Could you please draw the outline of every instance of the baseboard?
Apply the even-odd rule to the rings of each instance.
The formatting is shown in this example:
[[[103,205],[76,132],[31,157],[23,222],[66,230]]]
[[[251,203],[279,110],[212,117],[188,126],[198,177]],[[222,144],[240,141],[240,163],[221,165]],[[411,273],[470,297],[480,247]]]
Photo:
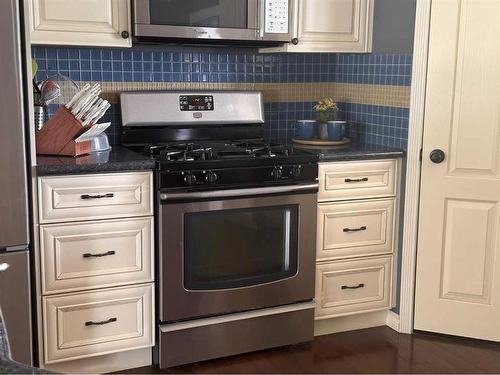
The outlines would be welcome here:
[[[387,324],[388,310],[381,310],[383,311],[378,311],[360,314],[338,317],[330,319],[320,320],[315,321],[314,331],[314,335],[317,336],[330,334],[354,330],[383,326]]]
[[[400,332],[400,316],[394,312],[392,311],[387,311],[387,314],[386,325],[397,332]]]
[[[87,358],[47,365],[45,369],[61,373],[76,374],[98,374],[107,373],[152,365],[152,348],[144,348],[146,349],[141,349]]]

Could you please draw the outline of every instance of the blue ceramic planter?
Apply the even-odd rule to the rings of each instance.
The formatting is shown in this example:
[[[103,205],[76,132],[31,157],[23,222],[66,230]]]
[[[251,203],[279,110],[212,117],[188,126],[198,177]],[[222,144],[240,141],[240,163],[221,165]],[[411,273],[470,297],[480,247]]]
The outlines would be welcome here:
[[[316,137],[317,129],[317,122],[313,120],[298,120],[296,126],[296,137],[298,138],[307,140],[312,139]]]
[[[346,133],[346,121],[328,121],[327,124],[328,139],[334,141],[339,141],[343,139],[345,137]]]

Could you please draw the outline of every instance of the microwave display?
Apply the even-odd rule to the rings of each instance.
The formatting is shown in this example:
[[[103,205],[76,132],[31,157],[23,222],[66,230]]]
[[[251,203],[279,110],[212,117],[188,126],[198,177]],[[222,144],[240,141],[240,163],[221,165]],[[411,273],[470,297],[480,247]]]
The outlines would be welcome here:
[[[180,111],[214,111],[214,105],[213,96],[209,95],[184,95],[179,97]]]

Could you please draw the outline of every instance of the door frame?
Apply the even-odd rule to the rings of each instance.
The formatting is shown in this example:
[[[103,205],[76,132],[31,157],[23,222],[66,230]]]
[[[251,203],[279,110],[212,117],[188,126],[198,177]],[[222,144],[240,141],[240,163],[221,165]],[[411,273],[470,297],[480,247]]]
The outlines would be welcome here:
[[[411,90],[407,157],[405,202],[403,231],[401,255],[402,259],[400,293],[399,332],[409,334],[413,332],[414,303],[416,276],[416,262],[418,239],[418,230],[421,175],[421,151],[423,143],[423,137],[428,56],[431,10],[432,0],[416,0],[416,10]]]

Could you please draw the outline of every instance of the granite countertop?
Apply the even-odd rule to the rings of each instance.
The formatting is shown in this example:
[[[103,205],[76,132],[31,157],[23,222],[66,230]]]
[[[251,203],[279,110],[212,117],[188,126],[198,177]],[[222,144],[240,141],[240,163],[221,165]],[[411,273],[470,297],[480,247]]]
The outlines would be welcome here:
[[[294,147],[301,150],[318,155],[319,162],[328,162],[343,161],[358,160],[381,159],[396,158],[405,156],[405,151],[401,149],[379,145],[375,145],[355,143],[350,143],[350,144],[343,146],[320,147],[296,145]]]
[[[110,151],[95,153],[75,158],[71,157],[63,157],[38,155],[36,168],[38,176],[97,173],[119,171],[150,170],[154,170],[156,165],[154,160],[145,155],[128,149],[122,146],[114,146]],[[405,157],[405,152],[400,149],[377,145],[353,143],[348,145],[323,148],[324,147],[315,147],[294,145],[295,149],[304,152],[315,154],[318,156],[319,162],[327,162],[392,158],[401,157]]]
[[[63,157],[38,155],[36,168],[38,176],[49,175],[81,174],[120,171],[151,170],[155,169],[155,161],[144,155],[130,150],[121,146],[113,146],[111,150],[78,157]]]

